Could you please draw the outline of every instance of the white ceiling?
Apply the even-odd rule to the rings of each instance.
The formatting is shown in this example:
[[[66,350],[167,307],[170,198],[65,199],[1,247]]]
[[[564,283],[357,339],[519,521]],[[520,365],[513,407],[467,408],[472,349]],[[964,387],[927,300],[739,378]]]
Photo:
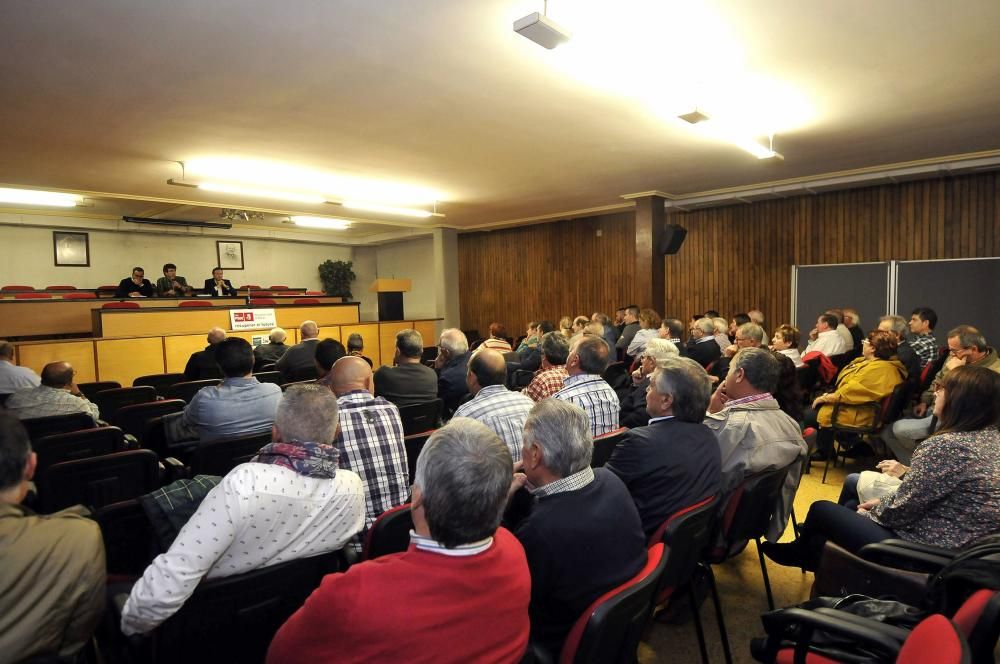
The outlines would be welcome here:
[[[178,162],[206,156],[263,159],[331,173],[399,182],[441,191],[443,218],[415,224],[385,216],[380,220],[407,226],[483,227],[621,204],[623,194],[657,190],[680,196],[842,171],[1000,149],[1000,1],[842,0],[838,2],[762,0],[603,2],[597,30],[573,21],[585,0],[551,0],[548,14],[573,30],[590,63],[574,69],[566,50],[549,52],[511,31],[512,20],[541,8],[541,0],[292,0],[284,3],[261,0],[34,0],[2,3],[0,23],[0,183],[198,204],[332,214],[331,207],[255,200],[166,185],[167,179],[182,177]],[[761,162],[727,143],[703,138],[670,118],[685,104],[704,106],[706,99],[717,103],[713,115],[772,117],[782,163]],[[765,80],[736,95],[739,85]]]

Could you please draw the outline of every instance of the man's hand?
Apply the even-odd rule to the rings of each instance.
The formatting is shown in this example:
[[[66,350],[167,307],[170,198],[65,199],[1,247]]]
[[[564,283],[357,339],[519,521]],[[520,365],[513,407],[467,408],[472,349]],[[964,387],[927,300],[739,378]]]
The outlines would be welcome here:
[[[809,333],[809,338],[811,341],[815,341],[818,337],[818,331],[815,327]]]
[[[914,406],[913,413],[917,418],[922,418],[925,416],[928,409],[928,404],[924,403],[919,403]]]
[[[873,499],[860,504],[857,509],[857,514],[866,514],[874,507],[879,503],[879,499]]]
[[[815,399],[812,405],[814,410],[820,408],[821,405],[825,404],[830,403],[835,400],[833,393],[827,393],[819,396]]]
[[[709,406],[709,413],[716,413],[722,410],[729,399],[725,391],[725,383],[721,383],[717,389],[713,393]]]
[[[508,503],[514,494],[527,484],[527,477],[523,470],[523,462],[519,461],[514,464],[514,473],[512,479],[512,481],[507,494]]]
[[[738,350],[738,348],[735,344],[731,344],[724,349],[724,353],[725,357],[731,358],[735,355]]]
[[[130,292],[129,295],[129,297],[143,297],[141,293],[139,292]]]
[[[877,464],[877,467],[882,473],[895,478],[899,478],[909,470],[909,466],[906,466],[895,460],[883,460]]]
[[[438,354],[434,361],[434,369],[441,369],[446,363],[448,358],[446,357],[447,353],[443,349],[439,349]]]
[[[953,369],[960,366],[964,366],[966,362],[965,358],[962,358],[951,356],[945,363],[944,367],[949,370]]]

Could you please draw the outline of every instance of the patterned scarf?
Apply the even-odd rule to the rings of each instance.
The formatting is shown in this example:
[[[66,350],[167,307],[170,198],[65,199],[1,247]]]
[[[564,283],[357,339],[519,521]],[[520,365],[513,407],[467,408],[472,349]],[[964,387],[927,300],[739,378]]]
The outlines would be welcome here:
[[[289,469],[303,476],[320,479],[333,479],[337,470],[340,453],[336,446],[309,442],[297,442],[283,443],[270,443],[261,448],[258,453],[251,461],[259,463],[278,465]]]

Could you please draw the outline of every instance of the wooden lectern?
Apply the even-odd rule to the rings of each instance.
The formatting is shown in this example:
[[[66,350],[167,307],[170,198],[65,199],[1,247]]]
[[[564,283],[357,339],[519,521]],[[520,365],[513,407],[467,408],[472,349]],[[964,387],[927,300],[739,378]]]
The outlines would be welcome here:
[[[372,284],[369,290],[378,294],[378,321],[399,321],[405,319],[403,305],[403,293],[411,291],[411,279],[392,279],[378,278]]]

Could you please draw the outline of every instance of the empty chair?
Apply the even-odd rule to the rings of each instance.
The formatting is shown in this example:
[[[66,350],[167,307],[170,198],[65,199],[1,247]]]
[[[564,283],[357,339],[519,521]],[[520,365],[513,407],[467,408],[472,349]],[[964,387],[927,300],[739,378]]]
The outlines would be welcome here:
[[[16,292],[19,291],[35,291],[34,287],[30,286],[18,285],[4,285],[6,286],[0,287],[0,291]]]
[[[431,401],[403,406],[399,407],[400,415],[402,421],[404,434],[407,436],[431,430],[440,426],[440,420],[444,405],[443,400],[437,399]]]
[[[268,290],[274,291],[277,290],[289,290],[289,287],[284,285],[273,285],[268,287]]]
[[[97,293],[87,292],[71,292],[63,295],[63,299],[67,300],[72,299],[97,299]]]
[[[559,658],[560,664],[579,662],[636,662],[638,645],[652,611],[654,597],[667,561],[664,544],[657,543],[647,551],[647,564],[630,580],[606,593],[593,602],[573,626],[565,642]]]
[[[315,298],[297,298],[293,300],[293,304],[298,305],[306,305],[321,304],[320,300]]]
[[[27,430],[32,443],[46,436],[63,433],[94,428],[95,422],[88,413],[81,412],[62,415],[58,415],[36,418],[25,419],[21,421]]]
[[[49,285],[51,286],[46,286],[45,290],[50,291],[68,291],[77,290],[76,286],[68,285]]]
[[[153,451],[141,449],[58,463],[51,466],[38,476],[39,503],[43,513],[51,513],[80,503],[95,509],[116,502],[138,497],[155,489],[159,484],[159,470],[157,456]]]
[[[135,302],[119,301],[109,302],[102,305],[102,309],[136,309],[141,308],[139,304]]]
[[[124,432],[117,427],[96,427],[88,429],[50,435],[34,440],[32,446],[37,456],[36,474],[40,474],[48,467],[61,462],[93,457],[122,451],[126,448]]]
[[[611,457],[615,448],[623,439],[628,432],[628,428],[623,427],[598,436],[593,439],[594,446],[591,463],[591,467],[603,467]]]
[[[100,507],[93,516],[100,526],[104,544],[107,570],[110,575],[122,575],[128,577],[140,576],[151,561],[161,552],[154,535],[152,525],[139,501],[135,498]]]
[[[118,410],[115,418],[116,424],[125,433],[133,436],[142,444],[147,424],[151,419],[173,413],[181,412],[186,405],[184,401],[179,399],[166,399],[123,406]]]
[[[147,386],[119,388],[100,391],[91,399],[99,408],[101,419],[113,424],[118,424],[117,416],[118,410],[123,407],[135,404],[148,403],[156,400],[157,396],[153,387]]]
[[[264,306],[272,306],[276,305],[276,301],[274,299],[266,298],[253,298],[250,303],[251,305]]]
[[[309,296],[326,296],[326,293],[325,293],[321,291],[305,291],[304,295]]]
[[[27,292],[22,293],[16,293],[14,296],[15,299],[50,299],[54,296],[49,293]]]
[[[261,290],[261,287],[258,285],[246,285],[240,287],[239,290]]]
[[[371,526],[366,535],[362,555],[362,560],[370,560],[387,554],[403,552],[407,550],[410,540],[410,530],[414,529],[410,503],[389,509],[379,516]]]
[[[261,433],[198,444],[192,458],[191,468],[194,475],[203,474],[223,476],[238,465],[248,462],[261,448],[271,442],[271,431]]]
[[[89,400],[93,401],[96,394],[102,391],[120,388],[123,386],[116,381],[97,381],[93,382],[77,383],[78,388]]]
[[[204,387],[217,385],[221,383],[221,379],[205,379],[207,380],[190,381],[186,381],[175,383],[166,388],[166,397],[169,399],[181,399],[189,403],[197,392]]]
[[[178,307],[207,307],[211,308],[213,306],[212,303],[204,300],[183,300],[179,302]]]
[[[167,390],[170,386],[180,382],[184,382],[185,378],[183,373],[165,373],[161,374],[154,374],[137,377],[133,382],[133,387],[148,386],[153,387],[159,397],[166,397]]]
[[[284,379],[280,371],[263,371],[262,372],[254,373],[252,377],[256,378],[259,382],[266,383],[272,383],[282,385]]]
[[[416,462],[423,447],[434,430],[429,430],[420,433],[404,436],[404,443],[406,451],[408,470],[411,483],[416,473]]]

